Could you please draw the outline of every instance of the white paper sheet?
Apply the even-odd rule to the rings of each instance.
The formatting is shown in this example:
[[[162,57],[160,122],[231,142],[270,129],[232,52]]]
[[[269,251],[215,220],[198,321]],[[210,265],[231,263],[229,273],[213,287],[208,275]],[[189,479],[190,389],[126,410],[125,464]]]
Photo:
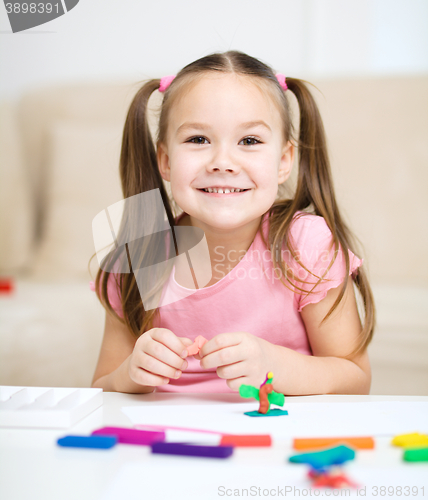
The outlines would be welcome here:
[[[212,500],[220,498],[289,498],[316,497],[377,499],[382,498],[426,498],[428,487],[428,480],[425,467],[407,467],[401,464],[377,467],[354,464],[346,468],[349,478],[359,484],[359,489],[330,491],[313,489],[306,477],[307,467],[302,465],[291,465],[286,463],[285,458],[283,464],[269,465],[238,464],[228,460],[198,459],[186,457],[168,457],[168,459],[158,456],[155,461],[134,463],[127,463],[109,485],[102,498],[108,500],[172,499],[177,500]],[[410,493],[405,496],[407,485]]]
[[[180,426],[195,429],[204,429],[224,433],[247,434],[270,434],[274,438],[354,436],[371,436],[394,435],[412,432],[428,433],[428,402],[355,402],[350,403],[301,403],[285,404],[283,408],[288,411],[289,415],[274,417],[248,417],[243,412],[257,410],[257,403],[206,405],[148,405],[123,407],[122,411],[128,416],[133,424]]]

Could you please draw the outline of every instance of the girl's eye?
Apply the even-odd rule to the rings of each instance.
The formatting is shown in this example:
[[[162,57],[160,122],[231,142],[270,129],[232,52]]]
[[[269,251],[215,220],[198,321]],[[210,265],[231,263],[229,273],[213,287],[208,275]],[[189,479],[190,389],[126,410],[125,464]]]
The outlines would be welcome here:
[[[193,142],[196,140],[203,139],[201,140],[206,140],[205,138],[201,136],[196,136],[198,137],[194,137],[190,139],[188,139],[190,140],[186,142],[188,142],[196,144],[203,144],[203,142]]]
[[[261,143],[261,141],[260,141],[254,137],[249,136],[244,138],[241,142],[246,141],[244,144],[249,146]],[[197,136],[192,138],[187,141],[188,142],[196,144],[204,144],[203,141],[207,139],[201,136]],[[250,141],[255,141],[253,142]]]
[[[247,142],[244,144],[249,145],[253,145],[261,143],[261,141],[260,141],[254,137],[249,136],[249,137],[244,138],[243,141],[256,141],[252,143]]]

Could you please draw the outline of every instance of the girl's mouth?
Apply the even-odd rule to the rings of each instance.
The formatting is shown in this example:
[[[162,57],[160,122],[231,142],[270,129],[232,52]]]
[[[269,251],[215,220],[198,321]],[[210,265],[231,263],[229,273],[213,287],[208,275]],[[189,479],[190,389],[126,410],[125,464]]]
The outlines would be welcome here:
[[[228,195],[228,196],[241,194],[245,192],[250,190],[250,189],[228,188],[202,188],[198,190],[206,194],[211,195]]]

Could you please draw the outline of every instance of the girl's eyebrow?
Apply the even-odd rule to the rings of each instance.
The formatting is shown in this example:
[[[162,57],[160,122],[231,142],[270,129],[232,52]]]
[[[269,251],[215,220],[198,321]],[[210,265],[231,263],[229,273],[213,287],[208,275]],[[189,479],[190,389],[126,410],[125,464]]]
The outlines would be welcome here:
[[[177,129],[177,133],[181,132],[188,129],[197,129],[206,130],[210,129],[210,125],[206,124],[193,122],[194,123],[184,123]],[[266,128],[270,131],[272,130],[267,123],[261,120],[252,121],[243,123],[238,127],[242,129],[246,129],[258,126],[262,126]]]

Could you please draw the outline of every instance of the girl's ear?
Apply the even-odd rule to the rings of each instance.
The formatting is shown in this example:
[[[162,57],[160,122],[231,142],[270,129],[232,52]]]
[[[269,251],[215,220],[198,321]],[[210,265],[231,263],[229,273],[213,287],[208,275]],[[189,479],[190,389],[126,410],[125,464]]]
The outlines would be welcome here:
[[[291,173],[293,165],[294,159],[295,148],[293,144],[289,141],[284,147],[282,152],[282,156],[281,156],[278,174],[278,184],[282,184],[287,180]]]
[[[163,144],[159,144],[157,148],[157,157],[158,167],[161,175],[164,180],[169,181],[170,181],[170,172],[169,157]]]

